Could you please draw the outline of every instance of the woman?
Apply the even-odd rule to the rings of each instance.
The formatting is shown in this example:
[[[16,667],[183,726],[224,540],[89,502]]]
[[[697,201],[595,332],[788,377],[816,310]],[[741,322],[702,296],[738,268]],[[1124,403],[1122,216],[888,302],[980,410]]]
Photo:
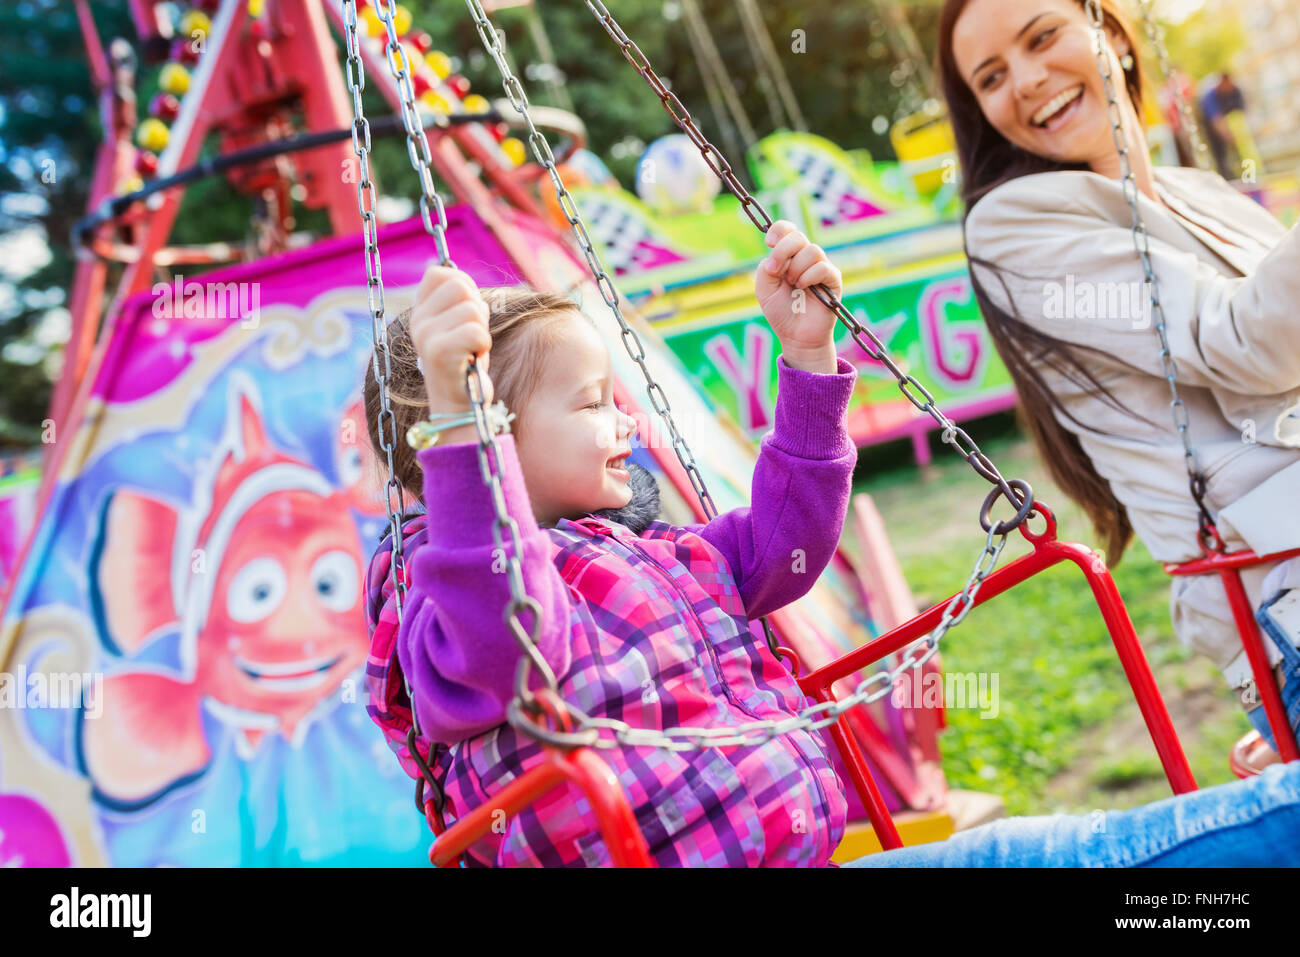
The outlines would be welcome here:
[[[1081,0],[948,0],[940,18],[939,63],[964,172],[967,249],[976,296],[1018,388],[1034,436],[1054,478],[1090,514],[1115,564],[1136,531],[1158,560],[1196,558],[1198,524],[1151,316],[1141,309],[1143,273],[1136,252],[1091,24]],[[1134,104],[1141,102],[1142,78],[1133,29],[1108,0],[1104,49],[1117,88],[1179,383],[1209,487],[1208,504],[1228,545],[1272,551],[1300,544],[1300,520],[1292,506],[1300,474],[1300,421],[1288,417],[1300,400],[1300,335],[1288,334],[1289,310],[1300,297],[1300,240],[1213,174],[1150,167]],[[937,843],[872,855],[845,866],[1205,866],[1300,864],[1300,761],[1264,767],[1258,776],[1125,811],[1000,820]],[[1204,577],[1175,580],[1171,607],[1179,638],[1212,656],[1233,682],[1248,674],[1222,588]],[[1300,585],[1292,562],[1244,574],[1253,601]],[[1260,621],[1280,644],[1292,614],[1289,600],[1278,620],[1263,612]],[[1295,700],[1297,660],[1288,649],[1285,701]],[[1254,442],[1242,442],[1241,421],[1253,420]]]
[[[966,243],[976,296],[998,350],[1017,385],[1031,432],[1054,480],[1087,511],[1114,566],[1135,533],[1159,562],[1180,562],[1200,557],[1198,507],[1191,493],[1184,445],[1171,412],[1171,397],[1142,263],[1138,256],[1092,23],[1081,0],[948,0],[940,19],[940,68],[964,173]],[[1300,341],[1296,304],[1300,299],[1300,232],[1290,231],[1215,173],[1183,168],[1153,168],[1138,119],[1145,85],[1134,31],[1120,8],[1102,2],[1112,77],[1129,152],[1189,437],[1207,484],[1205,505],[1228,549],[1272,553],[1300,546]],[[1216,574],[1173,578],[1170,611],[1178,639],[1216,663],[1262,736],[1248,761],[1258,767],[1277,760],[1273,740],[1222,584]],[[1265,642],[1293,727],[1300,723],[1300,657],[1295,654],[1300,617],[1290,609],[1299,599],[1300,560],[1242,570],[1243,584],[1269,640]]]

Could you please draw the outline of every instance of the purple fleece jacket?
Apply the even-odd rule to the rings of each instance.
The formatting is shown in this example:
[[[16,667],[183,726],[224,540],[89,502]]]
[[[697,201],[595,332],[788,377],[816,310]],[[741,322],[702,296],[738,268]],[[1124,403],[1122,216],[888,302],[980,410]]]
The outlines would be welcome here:
[[[411,585],[397,647],[399,662],[410,684],[422,733],[430,739],[449,743],[467,739],[504,722],[520,652],[501,615],[509,599],[508,575],[493,571],[493,506],[481,477],[475,443],[431,447],[416,454],[423,471],[424,501],[430,514],[427,540],[407,556]],[[751,621],[780,608],[808,592],[809,576],[788,574],[791,553],[802,548],[808,569],[820,574],[836,550],[850,495],[856,448],[846,432],[847,409],[857,373],[842,356],[833,375],[792,369],[781,356],[778,360],[778,393],[772,430],[763,436],[752,480],[751,505],[722,513],[707,524],[686,526],[718,549],[726,559]],[[569,668],[569,607],[582,597],[566,583],[552,561],[559,548],[533,516],[512,434],[497,436],[502,459],[504,500],[519,529],[523,550],[521,565],[527,593],[540,603],[542,625],[537,638],[538,649],[561,681]],[[541,686],[534,671],[532,687]]]

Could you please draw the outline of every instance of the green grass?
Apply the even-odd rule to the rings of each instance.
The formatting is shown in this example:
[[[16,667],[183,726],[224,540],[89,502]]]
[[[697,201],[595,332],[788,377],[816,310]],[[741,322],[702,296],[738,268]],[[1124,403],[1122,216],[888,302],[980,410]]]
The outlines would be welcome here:
[[[977,708],[947,710],[948,727],[939,737],[949,786],[1001,794],[1011,815],[1136,806],[1171,794],[1087,582],[1075,565],[1063,563],[975,609],[941,643],[944,671],[998,673],[999,711],[995,718],[981,718]],[[978,509],[991,486],[949,448],[932,439],[935,462],[923,472],[912,463],[910,444],[862,451],[855,490],[870,493],[882,513],[895,551],[920,608],[947,598],[964,586],[986,537],[978,522]],[[1216,669],[1206,660],[1185,650],[1173,636],[1168,607],[1169,578],[1136,541],[1113,572],[1200,786],[1235,780],[1227,766],[1228,748],[1251,727]],[[1005,477],[1029,480],[1037,499],[1052,508],[1058,520],[1058,538],[1094,545],[1095,538],[1086,516],[1049,482],[1030,445],[1005,417],[977,424],[969,430]],[[1030,550],[1019,533],[1012,533],[998,565]],[[1003,502],[994,515],[1005,518],[1010,510]]]

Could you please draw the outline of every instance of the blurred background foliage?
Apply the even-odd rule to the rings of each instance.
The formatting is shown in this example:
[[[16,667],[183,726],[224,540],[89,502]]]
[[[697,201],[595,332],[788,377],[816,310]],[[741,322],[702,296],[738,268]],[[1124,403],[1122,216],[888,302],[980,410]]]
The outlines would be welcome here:
[[[66,306],[73,273],[70,227],[86,212],[87,189],[102,128],[73,4],[67,0],[20,0],[0,4],[0,227],[0,447],[36,445],[70,324]],[[886,6],[876,0],[818,4],[788,0],[764,0],[759,8],[810,129],[848,149],[865,148],[878,158],[892,158],[886,131],[905,101],[907,84],[899,69],[902,50],[885,16],[905,16],[930,63],[940,1],[931,0]],[[587,127],[590,146],[628,188],[643,146],[677,130],[651,90],[634,71],[581,0],[545,0],[537,5],[568,95]],[[677,0],[621,0],[610,8],[712,141],[721,143]],[[435,46],[452,56],[474,91],[493,99],[503,96],[499,76],[483,48],[463,0],[407,0],[416,24],[434,37]],[[252,204],[217,177],[189,187],[171,241],[178,244],[248,239]],[[773,129],[734,0],[699,0],[700,9],[759,137]],[[1241,26],[1201,11],[1170,30],[1170,49],[1195,75],[1221,67],[1244,43]],[[540,60],[523,9],[505,9],[495,14],[532,103],[560,106],[547,84],[529,78],[525,65]],[[417,189],[401,141],[390,139],[375,143],[374,176],[386,197],[413,199]],[[125,0],[92,0],[91,8],[102,42],[123,36],[140,50]],[[158,68],[141,64],[136,80],[140,118],[157,89]],[[322,212],[297,209],[298,229],[321,232],[328,228]],[[389,112],[373,84],[366,89],[365,105],[371,119]],[[795,53],[792,37],[801,29],[806,47]],[[399,202],[380,211],[401,215],[408,208]]]

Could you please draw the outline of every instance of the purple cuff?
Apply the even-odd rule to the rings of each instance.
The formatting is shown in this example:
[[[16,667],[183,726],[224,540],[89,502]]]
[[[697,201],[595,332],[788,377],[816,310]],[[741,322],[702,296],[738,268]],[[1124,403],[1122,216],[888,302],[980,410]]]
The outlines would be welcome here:
[[[427,510],[437,515],[437,520],[428,523],[428,542],[458,550],[495,542],[492,532],[495,515],[491,497],[481,475],[476,442],[444,446],[437,445],[417,451],[416,457],[423,471],[424,502]],[[522,540],[539,532],[518,459],[513,433],[503,433],[496,436],[499,452],[501,484],[508,514],[516,520]]]
[[[847,432],[847,412],[857,375],[855,367],[845,357],[837,356],[837,372],[824,374],[795,369],[787,364],[783,356],[778,356],[778,392],[774,415],[774,429],[770,442],[781,450],[798,457],[813,459],[835,459],[854,451],[855,447]]]

